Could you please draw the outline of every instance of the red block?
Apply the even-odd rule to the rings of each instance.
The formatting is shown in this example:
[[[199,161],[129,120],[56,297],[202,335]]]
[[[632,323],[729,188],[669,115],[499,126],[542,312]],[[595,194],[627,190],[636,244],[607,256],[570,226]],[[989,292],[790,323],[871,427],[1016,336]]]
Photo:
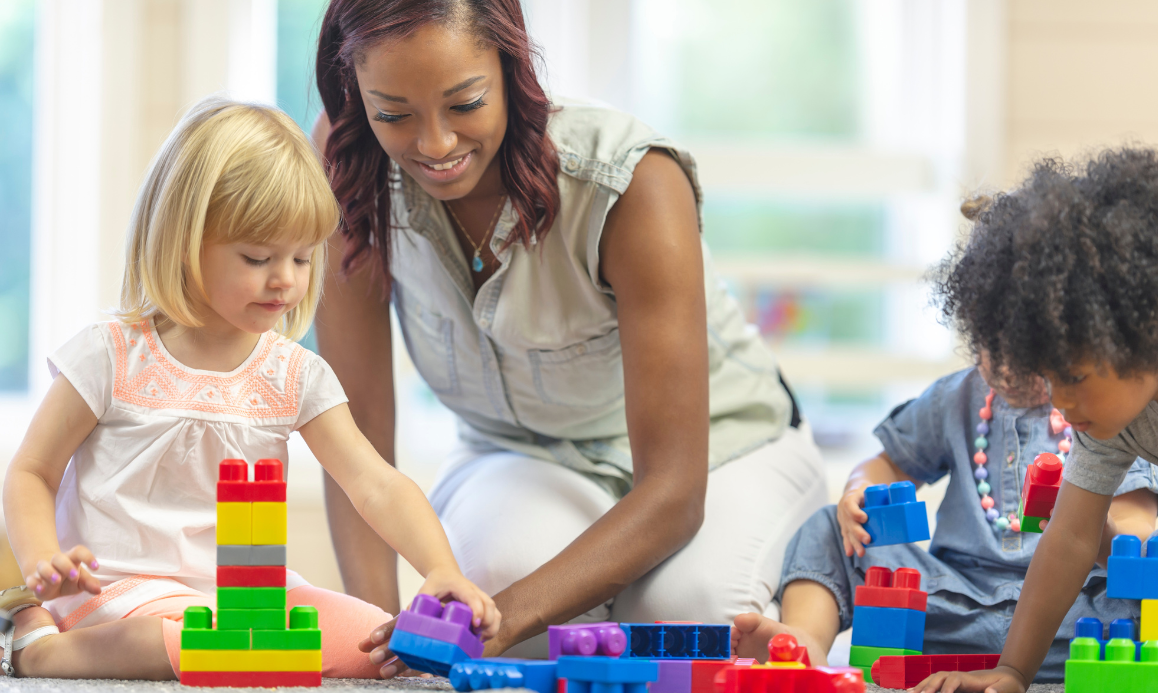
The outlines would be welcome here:
[[[692,664],[691,685],[691,693],[714,693],[714,680],[717,673],[724,668],[730,666],[751,666],[754,660],[746,660],[748,664],[740,664],[735,660],[694,660]]]
[[[321,671],[317,672],[181,672],[180,683],[185,686],[218,687],[321,687]]]
[[[1050,518],[1060,487],[1063,466],[1059,458],[1051,453],[1041,453],[1035,457],[1034,461],[1027,471],[1021,494],[1023,505],[1023,515],[1027,517]]]
[[[247,481],[248,468],[243,460],[230,460],[222,460],[219,469],[219,481],[217,485],[217,502],[286,502],[286,483],[284,479],[282,461],[275,459],[266,459],[258,460],[254,467],[254,481]]]
[[[883,656],[874,663],[871,670],[872,681],[883,688],[906,689],[915,686],[933,673],[955,671],[974,671],[994,668],[1000,659],[1000,654],[981,654],[979,655],[927,655]]]
[[[812,667],[806,647],[799,645],[795,637],[786,633],[781,633],[773,637],[768,646],[769,662],[798,662],[807,667]]]
[[[715,680],[715,693],[865,693],[865,683],[860,669],[820,667],[802,669],[792,668],[749,668],[730,666],[719,671]]]
[[[854,606],[900,608],[921,611],[926,611],[927,603],[927,593],[919,589],[921,576],[915,568],[899,568],[894,572],[884,567],[874,566],[866,570],[865,585],[856,587],[854,598]]]
[[[216,583],[218,587],[286,587],[286,570],[284,566],[217,566]]]

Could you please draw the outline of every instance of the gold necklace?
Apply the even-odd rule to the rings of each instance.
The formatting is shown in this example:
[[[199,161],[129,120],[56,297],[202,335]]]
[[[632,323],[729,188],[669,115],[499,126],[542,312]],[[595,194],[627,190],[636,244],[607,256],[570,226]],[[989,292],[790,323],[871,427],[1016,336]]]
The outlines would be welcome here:
[[[482,245],[486,243],[491,234],[496,227],[498,218],[505,205],[506,197],[505,194],[501,200],[482,240],[479,244],[475,243],[466,230],[465,226],[453,211],[448,202],[444,202],[444,205],[454,221],[461,230],[463,235],[468,241],[474,249],[474,254],[471,263],[472,270],[476,273],[481,272],[484,268],[484,264],[480,256]]]

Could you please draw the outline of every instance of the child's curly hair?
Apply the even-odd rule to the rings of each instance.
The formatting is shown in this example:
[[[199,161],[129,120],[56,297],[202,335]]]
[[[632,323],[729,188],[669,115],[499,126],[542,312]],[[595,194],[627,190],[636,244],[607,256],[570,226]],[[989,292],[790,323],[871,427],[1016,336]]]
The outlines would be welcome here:
[[[975,353],[988,352],[995,365],[1018,374],[1043,374],[1067,380],[1074,364],[1087,360],[1111,364],[1121,377],[1142,370],[1158,371],[1158,152],[1149,149],[1124,148],[1101,152],[1081,169],[1050,157],[1037,162],[1025,183],[1013,192],[966,202],[961,212],[976,222],[970,236],[933,271],[935,290],[945,321],[957,327]]]

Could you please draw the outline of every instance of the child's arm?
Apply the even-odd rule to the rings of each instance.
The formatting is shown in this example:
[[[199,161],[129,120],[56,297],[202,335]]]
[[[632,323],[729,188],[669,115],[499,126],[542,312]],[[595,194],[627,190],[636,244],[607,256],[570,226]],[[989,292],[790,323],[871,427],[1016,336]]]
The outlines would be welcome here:
[[[85,547],[79,545],[62,554],[57,538],[55,522],[55,496],[71,456],[97,425],[97,418],[73,385],[62,375],[58,375],[52,383],[7,471],[3,492],[3,511],[10,543],[27,584],[41,599],[48,600],[61,595],[85,591],[95,594],[100,593],[100,583],[88,570],[97,568],[97,561]]]
[[[1077,597],[1097,556],[1111,497],[1093,493],[1063,481],[1055,506],[1053,517],[1037,546],[1026,577],[998,666],[994,670],[965,673],[942,673],[933,675],[913,689],[920,692],[950,691],[998,693],[1024,693],[1040,667],[1065,616]]]
[[[471,607],[475,616],[475,623],[484,639],[497,634],[500,617],[491,598],[461,574],[437,515],[418,486],[383,459],[357,427],[347,405],[343,404],[332,408],[312,419],[299,431],[324,468],[341,487],[363,519],[426,579],[421,591],[441,598],[451,596]]]
[[[857,465],[851,472],[842,496],[837,506],[837,516],[841,531],[846,556],[856,555],[863,557],[865,552],[864,545],[869,543],[871,538],[862,525],[869,519],[863,509],[864,489],[869,486],[909,480],[919,487],[922,483],[915,480],[907,475],[894,463],[886,452],[882,451],[876,456]]]
[[[1097,563],[1104,568],[1111,549],[1111,544],[1114,537],[1126,534],[1137,536],[1144,544],[1155,529],[1155,524],[1158,517],[1158,495],[1146,488],[1140,488],[1113,498],[1111,502],[1105,528],[1102,534]]]

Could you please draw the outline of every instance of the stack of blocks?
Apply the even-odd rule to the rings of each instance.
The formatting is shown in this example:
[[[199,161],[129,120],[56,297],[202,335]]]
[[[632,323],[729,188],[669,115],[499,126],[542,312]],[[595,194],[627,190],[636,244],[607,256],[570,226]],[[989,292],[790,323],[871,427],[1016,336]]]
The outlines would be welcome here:
[[[1060,488],[1063,464],[1060,459],[1052,453],[1041,453],[1035,457],[1033,464],[1027,470],[1019,503],[1018,518],[1018,526],[1012,528],[1016,531],[1040,533],[1045,529],[1052,514],[1054,505]]]
[[[904,481],[886,485],[882,484],[865,487],[864,510],[869,519],[862,525],[872,538],[868,548],[926,540],[930,538],[926,508],[925,503],[916,501],[916,488],[912,482]]]
[[[311,607],[294,607],[289,613],[289,629],[286,625],[286,488],[281,461],[274,459],[259,460],[254,467],[254,481],[249,481],[246,461],[230,459],[220,463],[217,493],[217,624],[214,630],[209,607],[190,607],[185,611],[180,656],[181,684],[196,686],[321,686],[321,637],[316,610]]]
[[[448,677],[452,668],[457,663],[477,658],[483,653],[483,642],[472,630],[473,613],[470,607],[458,601],[452,601],[444,606],[439,599],[429,595],[420,594],[415,597],[408,610],[398,616],[388,648],[412,669]]]
[[[884,567],[874,566],[866,570],[865,585],[857,587],[855,594],[850,665],[861,670],[865,681],[872,681],[871,670],[875,661],[884,656],[919,655],[922,651],[927,601],[927,593],[920,590],[920,572],[911,568],[899,568],[894,572]]]
[[[1070,644],[1070,658],[1066,663],[1065,680],[1067,693],[1118,693],[1122,691],[1158,693],[1158,536],[1146,542],[1146,557],[1142,556],[1141,540],[1131,535],[1121,535],[1114,538],[1108,563],[1107,596],[1113,598],[1141,600],[1141,624],[1139,641],[1134,640],[1133,621],[1119,618],[1111,624],[1108,640],[1102,638],[1103,624],[1094,618],[1079,619],[1075,627],[1075,637]]]

